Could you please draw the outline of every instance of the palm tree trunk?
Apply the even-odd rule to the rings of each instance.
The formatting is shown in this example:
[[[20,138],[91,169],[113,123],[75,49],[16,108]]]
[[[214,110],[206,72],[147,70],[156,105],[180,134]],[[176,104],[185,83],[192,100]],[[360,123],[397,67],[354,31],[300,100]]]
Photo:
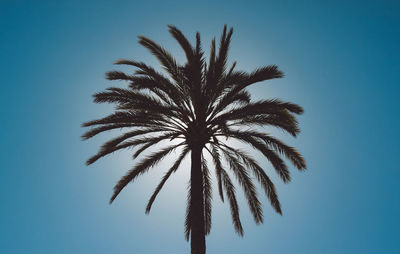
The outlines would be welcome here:
[[[201,165],[201,153],[202,147],[199,145],[195,145],[192,147],[191,158],[191,189],[190,187],[191,195],[191,254],[206,254],[205,235],[204,212],[203,180]]]

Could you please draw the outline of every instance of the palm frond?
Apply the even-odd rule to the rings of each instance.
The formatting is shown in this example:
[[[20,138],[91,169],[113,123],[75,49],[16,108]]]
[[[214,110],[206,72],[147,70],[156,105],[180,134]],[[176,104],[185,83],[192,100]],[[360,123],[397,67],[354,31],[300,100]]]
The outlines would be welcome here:
[[[233,63],[227,74],[227,76],[230,76],[233,72],[237,64],[236,60],[234,63],[233,61]]]
[[[235,108],[229,111],[218,116],[210,121],[210,123],[216,123],[241,119],[251,116],[255,116],[264,115],[262,116],[276,115],[289,120],[290,121],[295,121],[294,117],[288,112],[299,114],[304,110],[299,106],[295,104],[287,102],[283,102],[277,99],[273,99],[271,100],[265,100],[252,103],[247,103],[241,107]],[[230,104],[236,101],[238,95],[243,93],[238,93],[233,95],[231,99]],[[228,105],[224,105],[223,104],[224,108]]]
[[[187,200],[187,204],[185,218],[184,230],[185,238],[188,242],[189,240],[191,231],[192,223],[192,214],[191,216],[192,210],[192,206],[191,208],[192,203],[191,192],[191,184],[190,181],[188,185]]]
[[[283,77],[283,73],[278,70],[277,66],[273,65],[268,66],[262,67],[250,74],[247,74],[239,72],[234,83],[234,86],[228,86],[232,88],[228,92],[223,94],[218,103],[215,107],[217,112],[224,108],[231,103],[233,96],[247,87],[255,83],[271,79]],[[225,88],[225,83],[221,84],[221,85],[217,95],[220,96],[220,91],[223,91]],[[226,84],[230,84],[229,82]]]
[[[246,131],[246,133],[251,135],[264,141],[265,143],[276,151],[283,155],[292,162],[292,163],[296,168],[300,170],[304,170],[306,167],[306,163],[304,159],[298,151],[293,147],[287,145],[280,140],[269,135],[262,133],[261,133],[254,131]]]
[[[172,174],[176,172],[185,156],[186,156],[189,150],[189,148],[188,147],[184,147],[180,155],[173,165],[167,172],[164,176],[161,181],[156,188],[154,192],[149,200],[147,205],[146,208],[146,214],[150,213],[151,207],[157,196],[160,191],[164,185],[165,183],[171,175]]]
[[[254,159],[243,151],[231,147],[224,144],[218,144],[217,146],[221,149],[227,149],[233,153],[239,158],[241,159],[246,166],[251,169],[256,178],[264,189],[265,193],[269,200],[272,206],[278,214],[282,214],[281,208],[277,193],[274,185],[268,176],[265,172]]]
[[[154,145],[155,145],[164,140],[168,139],[171,141],[181,135],[181,133],[166,133],[165,135],[161,135],[156,137],[148,138],[146,138],[146,141],[142,143],[144,145],[139,149],[137,150],[133,156],[134,160],[136,158],[143,152],[147,149]]]
[[[223,31],[220,41],[219,48],[218,57],[217,55],[215,66],[215,74],[217,77],[221,76],[226,67],[227,58],[228,54],[229,46],[233,32],[233,28],[230,28],[229,32],[227,34],[227,27],[225,24]]]
[[[187,105],[189,102],[184,94],[188,92],[187,88],[186,91],[183,86],[186,83],[182,82],[184,78],[181,73],[181,67],[179,67],[173,59],[166,60],[164,61],[170,62],[171,67],[167,70],[170,72],[170,76],[176,81],[172,82],[162,74],[158,72],[153,68],[141,62],[132,61],[132,60],[121,59],[116,62],[116,64],[128,64],[139,68],[140,70],[135,73],[143,76],[129,76],[125,79],[130,81],[130,87],[133,89],[148,89],[167,102],[171,101],[184,112],[189,113]],[[157,46],[153,45],[148,47],[152,48],[161,55],[165,54],[157,51]],[[169,56],[164,56],[167,58]]]
[[[172,36],[173,37],[174,37],[184,51],[186,55],[188,63],[189,61],[190,63],[193,59],[194,55],[194,50],[190,43],[180,30],[175,27],[176,26],[169,25],[169,31]]]
[[[137,124],[136,119],[138,119],[138,114],[134,112],[128,111],[118,111],[106,117],[99,119],[83,123],[82,125],[83,127],[87,127],[95,125],[108,124],[131,124],[132,126],[136,126]]]
[[[263,81],[272,79],[281,78],[285,75],[280,71],[276,65],[267,65],[269,66],[265,66],[258,68],[254,71],[248,76],[247,80],[240,84],[239,86],[242,89],[246,87],[255,83]]]
[[[156,132],[161,132],[165,131],[164,129],[160,128],[151,128],[149,129],[137,129],[123,134],[119,136],[108,141],[102,145],[102,148],[106,150],[110,148],[112,148],[116,146],[125,140],[141,135],[143,135]]]
[[[147,48],[154,56],[156,56],[159,61],[164,68],[175,81],[179,81],[180,79],[180,68],[181,68],[177,63],[175,59],[168,51],[158,44],[152,40],[148,38],[143,36],[139,36],[139,43],[143,46]]]
[[[117,80],[130,81],[135,78],[133,76],[127,75],[123,72],[117,71],[110,71],[106,73],[106,79],[111,80]]]
[[[257,193],[256,189],[249,175],[247,170],[237,158],[234,154],[230,152],[225,150],[221,150],[224,155],[226,160],[237,179],[239,183],[242,187],[249,206],[251,212],[256,223],[256,224],[263,223],[263,216],[262,207],[260,201],[258,200]]]
[[[110,203],[112,203],[125,186],[130,182],[134,182],[133,181],[137,176],[146,172],[152,167],[154,166],[162,159],[178,147],[182,145],[182,144],[183,143],[175,145],[169,146],[163,149],[158,152],[152,154],[143,160],[139,163],[124,176],[117,183],[114,188],[114,192],[110,200]]]
[[[258,125],[263,127],[268,126],[274,127],[282,130],[288,133],[294,137],[301,132],[298,126],[298,123],[295,118],[291,116],[288,112],[283,111],[278,114],[263,115],[251,116],[246,116],[233,122],[229,123],[229,126],[243,126],[243,125],[251,127],[252,126]]]
[[[226,172],[226,171],[222,169],[221,173],[222,179],[223,184],[225,189],[226,195],[229,201],[232,219],[232,221],[234,225],[235,231],[241,236],[243,236],[244,232],[241,223],[239,215],[239,209],[235,193],[235,188],[229,176]]]
[[[286,183],[290,181],[290,173],[288,170],[286,165],[282,159],[272,150],[267,147],[267,145],[261,142],[255,138],[251,135],[246,133],[247,132],[242,132],[228,129],[224,131],[224,135],[231,137],[249,144],[256,149],[262,153],[271,163],[276,171],[284,182]]]
[[[206,74],[207,78],[206,79],[207,81],[207,85],[205,89],[207,92],[210,86],[215,86],[215,76],[214,67],[216,59],[216,44],[215,37],[214,37],[211,42],[210,53],[209,59],[209,63],[208,70]]]
[[[90,139],[96,135],[106,131],[116,129],[120,129],[129,127],[131,128],[136,126],[133,124],[108,124],[99,127],[93,128],[83,134],[81,137],[84,140]]]
[[[207,162],[203,156],[202,157],[202,161],[203,181],[204,208],[205,222],[205,232],[207,236],[211,231],[212,219],[212,186],[210,174],[207,164]]]
[[[133,148],[138,145],[150,143],[155,144],[163,140],[168,139],[174,136],[176,134],[173,132],[169,132],[156,137],[146,137],[139,139],[134,140],[126,141],[122,143],[118,144],[112,140],[108,142],[107,142],[102,146],[101,147],[97,154],[91,157],[87,160],[87,165],[89,165],[93,163],[99,159],[107,155],[120,150],[123,149],[129,148]]]
[[[216,172],[216,176],[218,184],[218,189],[221,200],[224,202],[224,197],[222,183],[222,178],[221,173],[223,169],[219,152],[218,151],[215,146],[212,146],[212,151],[209,151],[210,155],[211,155],[215,166]]]

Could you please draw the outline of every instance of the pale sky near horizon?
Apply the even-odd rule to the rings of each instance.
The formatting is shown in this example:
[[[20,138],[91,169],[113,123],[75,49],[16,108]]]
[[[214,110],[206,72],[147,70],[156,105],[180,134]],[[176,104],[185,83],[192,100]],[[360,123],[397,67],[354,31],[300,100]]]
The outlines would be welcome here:
[[[282,184],[272,170],[268,171],[275,182],[283,209],[283,216],[275,214],[261,191],[260,196],[264,204],[264,224],[255,226],[245,202],[241,199],[240,208],[245,237],[240,239],[234,232],[227,203],[222,203],[214,191],[212,233],[207,238],[207,253],[261,253],[400,253],[400,210],[399,165],[399,105],[398,101],[400,78],[400,3],[396,1],[211,1],[46,1],[2,0],[0,4],[0,109],[2,119],[0,125],[0,253],[138,253],[142,254],[173,253],[189,253],[190,245],[184,239],[184,221],[188,167],[182,167],[166,185],[155,202],[150,215],[144,214],[147,201],[171,160],[152,170],[125,189],[112,205],[108,204],[114,185],[122,175],[134,165],[130,151],[116,153],[87,167],[84,163],[112,133],[82,143],[80,136],[85,130],[79,126],[82,122],[104,116],[112,110],[112,106],[93,104],[91,95],[109,86],[125,86],[104,79],[104,72],[119,68],[111,63],[120,58],[130,58],[157,66],[155,58],[137,43],[137,35],[147,36],[169,49],[180,61],[184,61],[182,52],[167,30],[168,23],[177,26],[193,41],[195,32],[201,32],[204,50],[208,53],[211,37],[220,35],[224,23],[234,28],[229,60],[238,60],[238,68],[249,71],[264,65],[277,64],[285,74],[285,78],[254,85],[250,90],[254,99],[279,98],[297,103],[304,107],[305,113],[298,118],[303,133],[296,139],[277,133],[289,144],[297,147],[307,160],[308,171],[298,173],[291,165],[292,183]]]

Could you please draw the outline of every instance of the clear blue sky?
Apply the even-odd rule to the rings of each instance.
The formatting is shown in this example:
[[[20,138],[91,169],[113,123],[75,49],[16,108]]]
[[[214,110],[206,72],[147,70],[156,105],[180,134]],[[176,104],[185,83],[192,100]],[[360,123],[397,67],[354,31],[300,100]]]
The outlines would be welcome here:
[[[169,182],[157,200],[150,215],[144,215],[145,204],[163,172],[162,168],[153,171],[125,189],[113,205],[107,204],[114,184],[133,164],[128,151],[114,154],[88,167],[83,164],[110,135],[103,135],[86,143],[80,140],[82,122],[103,116],[112,110],[110,106],[92,104],[90,95],[114,84],[104,80],[104,72],[116,68],[111,63],[118,58],[130,58],[156,64],[154,58],[137,43],[137,35],[145,35],[161,43],[182,60],[182,53],[167,32],[167,24],[174,24],[192,39],[195,31],[201,32],[206,49],[212,36],[219,35],[225,23],[235,28],[230,59],[238,61],[240,68],[249,71],[261,65],[276,64],[286,73],[286,78],[256,85],[251,90],[255,98],[280,98],[298,103],[305,108],[305,114],[299,117],[302,133],[298,139],[284,138],[287,142],[298,147],[307,160],[308,171],[299,173],[292,168],[293,181],[289,184],[276,183],[283,208],[283,216],[276,215],[265,201],[265,223],[257,227],[249,216],[248,208],[241,201],[241,211],[245,232],[243,239],[235,235],[230,220],[229,207],[214,196],[213,232],[207,239],[208,254],[227,253],[400,253],[400,223],[399,152],[400,18],[399,1],[197,1],[168,1],[156,3],[152,1],[0,1],[0,145],[0,251],[4,253],[188,253],[190,248],[183,235],[187,173],[184,168]]]

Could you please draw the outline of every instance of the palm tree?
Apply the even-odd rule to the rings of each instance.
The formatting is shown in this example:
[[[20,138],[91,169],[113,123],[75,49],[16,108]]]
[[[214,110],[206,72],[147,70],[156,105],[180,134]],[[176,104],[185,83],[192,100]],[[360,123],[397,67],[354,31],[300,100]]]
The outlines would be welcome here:
[[[117,71],[111,71],[106,74],[108,80],[121,80],[129,82],[129,88],[111,87],[102,92],[94,94],[94,103],[116,103],[115,113],[100,119],[87,122],[82,126],[92,128],[83,135],[85,140],[105,131],[124,128],[127,132],[103,144],[98,153],[87,160],[87,166],[102,157],[119,150],[133,147],[138,148],[132,157],[136,158],[146,150],[164,140],[177,141],[164,148],[146,156],[124,175],[115,186],[110,202],[111,204],[126,185],[153,167],[174,150],[178,149],[180,154],[166,173],[150,198],[145,213],[149,213],[154,200],[170,176],[177,171],[182,161],[190,152],[191,166],[185,225],[185,238],[191,241],[191,253],[206,253],[205,237],[211,231],[211,205],[212,193],[211,176],[204,154],[209,153],[214,166],[219,195],[222,201],[226,198],[229,202],[234,228],[239,235],[243,237],[243,230],[239,216],[239,210],[231,174],[235,177],[243,190],[252,215],[257,224],[264,222],[261,203],[258,197],[254,181],[260,184],[275,211],[282,215],[280,204],[273,183],[256,160],[243,150],[234,148],[225,141],[232,139],[245,143],[258,151],[268,159],[279,176],[286,183],[290,181],[290,176],[287,166],[281,156],[285,156],[297,169],[302,170],[306,168],[305,160],[296,150],[274,137],[258,130],[256,127],[272,126],[280,129],[295,137],[300,131],[294,114],[301,114],[304,110],[298,105],[276,99],[252,101],[246,87],[258,82],[283,77],[283,73],[274,65],[265,66],[257,69],[251,73],[235,70],[236,61],[229,69],[227,65],[227,56],[233,30],[224,27],[217,50],[215,37],[211,43],[209,60],[207,65],[201,46],[200,33],[196,33],[196,43],[193,47],[186,37],[175,26],[169,26],[169,31],[182,48],[188,61],[183,65],[179,64],[168,51],[150,39],[139,35],[139,43],[149,50],[159,61],[168,76],[141,62],[121,59],[114,64],[134,66],[136,70],[132,75]],[[228,168],[233,172],[229,175]]]

